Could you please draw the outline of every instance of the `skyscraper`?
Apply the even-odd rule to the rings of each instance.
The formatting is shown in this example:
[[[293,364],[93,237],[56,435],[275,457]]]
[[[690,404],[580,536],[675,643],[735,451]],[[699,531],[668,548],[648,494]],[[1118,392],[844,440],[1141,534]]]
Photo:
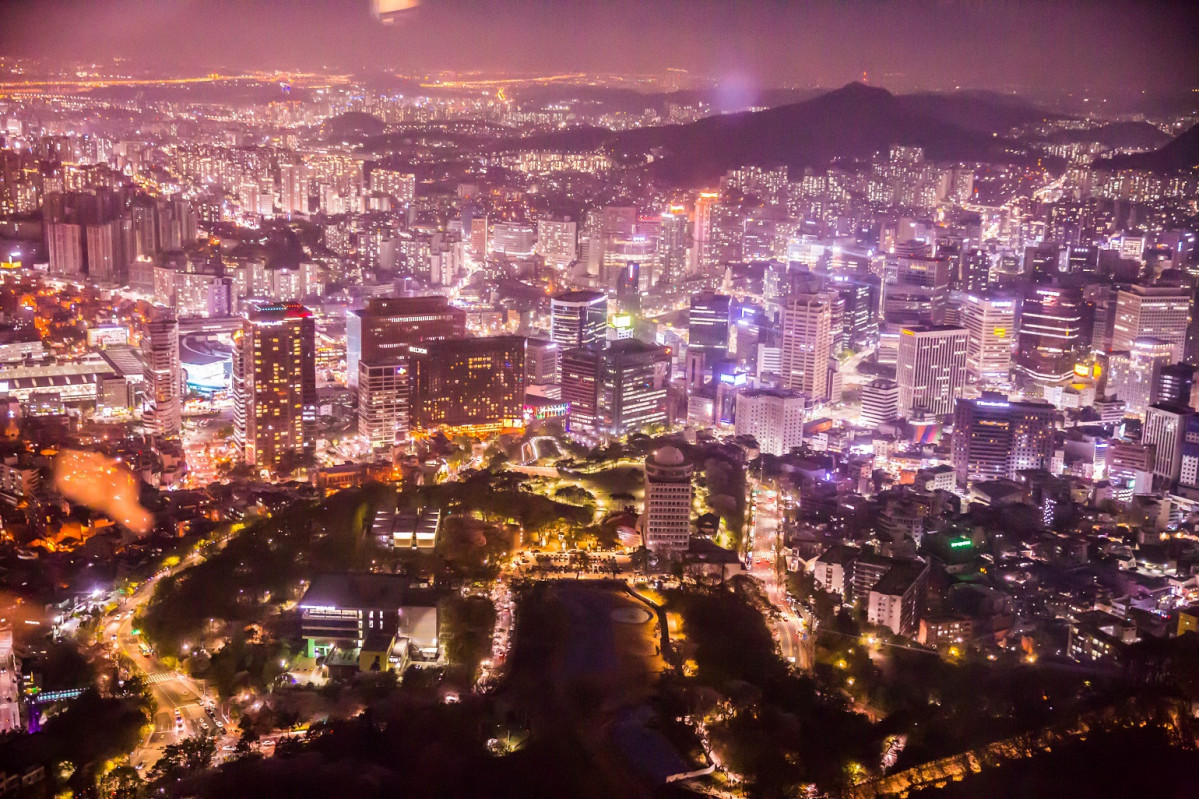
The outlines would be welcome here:
[[[917,408],[937,416],[953,413],[955,399],[960,396],[965,380],[968,334],[965,328],[946,325],[916,325],[901,328],[898,347],[897,376],[900,392],[900,414],[908,418]]]
[[[313,453],[316,400],[315,357],[315,325],[311,310],[297,304],[261,304],[247,311],[240,331],[235,334],[233,357],[234,437],[247,464],[276,470],[291,458]]]
[[[551,301],[551,338],[563,351],[574,348],[602,348],[606,342],[607,312],[607,297],[603,292],[589,291],[569,291],[554,297]]]
[[[963,326],[968,330],[967,367],[970,373],[980,379],[1006,380],[1009,376],[1015,330],[1015,300],[978,294],[967,294],[961,309]]]
[[[656,554],[687,551],[689,544],[693,491],[692,480],[693,466],[676,446],[665,446],[650,454],[645,461],[645,508],[642,531],[646,548]]]
[[[1106,376],[1106,393],[1124,401],[1126,413],[1142,415],[1150,404],[1163,400],[1154,394],[1161,370],[1171,363],[1175,347],[1172,343],[1152,338],[1142,338],[1133,342],[1130,351],[1114,351],[1108,354]]]
[[[1082,302],[1081,291],[1074,287],[1035,285],[1028,288],[1025,294],[1021,313],[1017,363],[1020,372],[1035,383],[1055,382],[1068,378],[1072,373],[1077,353],[1084,344]]]
[[[827,302],[819,295],[802,294],[788,297],[782,309],[780,363],[783,387],[804,392],[820,402],[828,398],[828,364],[831,342],[831,312]]]
[[[688,323],[688,351],[699,351],[705,353],[705,362],[709,367],[718,360],[727,357],[728,353],[730,325],[730,297],[710,292],[704,292],[691,296]]]
[[[537,222],[537,235],[536,252],[544,258],[547,264],[559,268],[565,268],[577,259],[578,245],[577,223],[567,218],[562,220],[542,219]]]
[[[671,292],[677,289],[688,272],[687,255],[689,233],[687,216],[683,206],[672,206],[661,214],[660,233],[657,242],[657,258],[660,265],[659,282],[666,292]]]
[[[1002,393],[984,392],[978,400],[957,399],[954,413],[953,462],[958,484],[965,485],[970,481],[1004,478],[1014,479],[1019,471],[1026,469],[1047,469],[1053,455],[1056,410],[1050,404],[1037,402],[1012,402]]]
[[[1150,287],[1135,285],[1119,289],[1111,347],[1113,351],[1131,350],[1134,340],[1147,337],[1169,342],[1173,346],[1172,361],[1183,360],[1187,331],[1191,314],[1191,293],[1186,287]]]
[[[1164,366],[1159,369],[1155,377],[1152,392],[1151,402],[1157,404],[1190,405],[1192,393],[1195,385],[1196,367],[1188,363],[1176,363]]]
[[[1156,481],[1170,488],[1180,477],[1187,421],[1194,413],[1188,406],[1157,404],[1147,407],[1141,440],[1143,444],[1155,446],[1155,458],[1153,470]]]
[[[735,423],[735,434],[751,436],[757,441],[761,452],[777,456],[785,455],[802,444],[804,422],[807,410],[812,404],[812,398],[797,391],[765,389],[749,389],[738,392],[736,400]]]
[[[888,263],[888,281],[883,287],[883,315],[886,320],[901,323],[923,322],[944,323],[948,302],[951,267],[949,259],[913,254],[895,257],[893,270]]]
[[[178,325],[174,310],[158,307],[153,310],[143,345],[143,352],[145,364],[146,406],[143,416],[143,422],[150,435],[167,437],[180,435],[182,427],[182,381]]]
[[[357,388],[360,360],[374,366],[400,365],[410,345],[421,341],[463,337],[465,333],[465,311],[449,305],[447,297],[442,296],[400,298],[370,298],[364,308],[347,312],[346,326],[347,344],[347,377],[350,388]]]
[[[861,398],[862,405],[861,418],[863,424],[870,428],[876,428],[881,424],[899,419],[901,415],[899,411],[899,385],[894,381],[880,378],[872,381],[862,387]]]
[[[671,358],[670,349],[633,339],[615,341],[607,350],[575,349],[562,353],[562,400],[571,402],[571,418],[573,426],[613,435],[622,435],[668,421],[666,398]]]
[[[410,347],[411,418],[414,429],[429,430],[440,427],[494,430],[521,427],[525,389],[525,339],[518,335],[429,341]]]

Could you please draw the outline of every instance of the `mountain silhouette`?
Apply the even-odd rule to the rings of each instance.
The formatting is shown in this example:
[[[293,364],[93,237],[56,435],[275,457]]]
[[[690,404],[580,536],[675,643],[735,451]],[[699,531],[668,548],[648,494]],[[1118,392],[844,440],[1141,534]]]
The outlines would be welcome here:
[[[1099,169],[1122,169],[1143,170],[1159,172],[1174,172],[1199,169],[1199,125],[1195,125],[1158,149],[1148,152],[1115,156],[1095,161],[1092,166]]]
[[[708,117],[689,124],[616,131],[596,128],[582,128],[501,142],[500,149],[561,149],[573,151],[603,148],[619,161],[636,164],[651,158],[648,169],[669,182],[689,186],[711,184],[729,170],[743,165],[786,166],[793,170],[826,165],[836,160],[867,158],[894,145],[920,146],[931,160],[945,162],[1033,163],[1038,157],[1022,143],[988,130],[971,129],[947,120],[968,113],[971,106],[987,102],[977,96],[931,101],[928,95],[896,96],[881,88],[853,83],[806,101],[763,110]],[[995,110],[1006,126],[1014,112],[1021,119],[1045,113],[1027,106]]]

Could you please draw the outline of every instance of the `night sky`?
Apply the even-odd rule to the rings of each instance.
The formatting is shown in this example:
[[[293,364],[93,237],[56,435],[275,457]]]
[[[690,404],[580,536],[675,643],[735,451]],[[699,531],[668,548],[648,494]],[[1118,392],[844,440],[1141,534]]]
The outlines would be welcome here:
[[[960,87],[1042,91],[1166,93],[1199,87],[1199,2],[874,2],[808,3],[657,0],[584,3],[514,0],[425,0],[392,26],[382,26],[372,17],[370,0],[326,0],[322,2],[267,0],[7,0],[0,4],[0,52],[9,55],[103,58],[126,55],[134,67],[186,71],[219,66],[235,68],[385,68],[409,72],[447,69],[546,73],[584,71],[659,72],[671,66],[747,87],[834,86],[867,76],[870,82],[900,91]]]

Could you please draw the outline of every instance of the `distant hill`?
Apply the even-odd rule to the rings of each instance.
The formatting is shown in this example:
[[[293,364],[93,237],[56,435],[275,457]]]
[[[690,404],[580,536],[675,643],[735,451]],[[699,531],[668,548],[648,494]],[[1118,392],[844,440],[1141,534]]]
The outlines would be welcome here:
[[[1159,149],[1148,152],[1116,156],[1095,161],[1093,167],[1101,169],[1130,169],[1163,172],[1174,172],[1199,169],[1199,124],[1192,127]]]
[[[381,135],[387,127],[381,118],[362,112],[346,112],[327,119],[323,126],[323,132],[326,140],[335,141],[351,141],[373,136]]]
[[[709,117],[690,124],[638,129],[618,132],[594,128],[570,130],[499,143],[499,150],[554,149],[577,150],[604,148],[617,159],[636,164],[652,153],[651,170],[668,181],[680,185],[711,184],[728,170],[746,164],[767,166],[784,165],[793,169],[824,165],[838,159],[866,158],[893,145],[921,146],[932,160],[947,162],[1025,163],[1037,157],[1024,144],[996,135],[995,131],[973,129],[944,120],[948,116],[964,113],[971,104],[984,101],[972,98],[935,102],[922,95],[913,100],[896,96],[883,89],[854,83],[800,103],[763,110]],[[1023,109],[1015,112],[1022,117],[1034,112]]]
[[[920,93],[900,96],[898,100],[909,111],[972,130],[1002,135],[1014,128],[1041,121],[1071,118],[1064,115],[1044,110],[1018,97],[980,90],[955,92],[946,94]]]
[[[1110,148],[1131,148],[1154,149],[1162,146],[1171,140],[1169,134],[1146,122],[1137,122],[1117,122],[1094,127],[1058,131],[1045,137],[1045,141],[1055,144],[1096,142]]]

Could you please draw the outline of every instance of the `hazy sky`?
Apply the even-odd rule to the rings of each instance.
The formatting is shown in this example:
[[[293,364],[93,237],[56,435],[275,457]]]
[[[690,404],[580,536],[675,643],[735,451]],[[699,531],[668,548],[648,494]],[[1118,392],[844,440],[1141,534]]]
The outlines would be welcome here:
[[[378,67],[411,70],[465,69],[550,72],[589,70],[637,72],[677,67],[758,86],[840,85],[868,73],[871,82],[899,90],[964,86],[984,88],[1141,90],[1153,93],[1199,87],[1199,2],[921,2],[808,2],[669,0],[586,2],[519,0],[426,0],[398,25],[383,27],[372,18],[369,0],[0,0],[0,54],[100,58],[122,54],[135,64],[188,71],[213,67]]]

